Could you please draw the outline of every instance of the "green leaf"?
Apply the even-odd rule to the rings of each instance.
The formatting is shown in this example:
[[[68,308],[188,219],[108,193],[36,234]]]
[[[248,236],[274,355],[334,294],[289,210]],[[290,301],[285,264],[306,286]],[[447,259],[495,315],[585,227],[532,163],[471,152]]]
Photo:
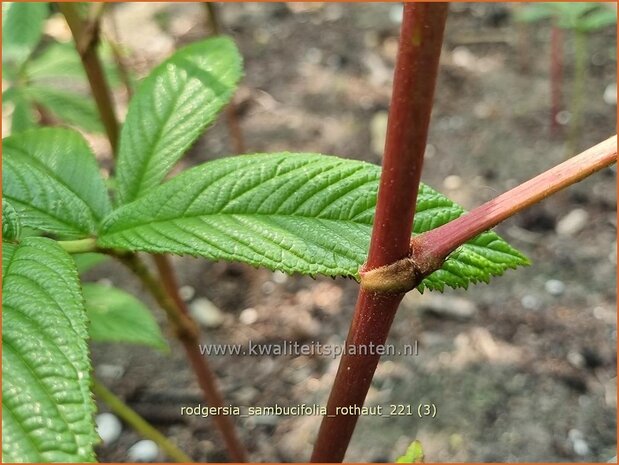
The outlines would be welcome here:
[[[55,89],[50,87],[32,86],[28,90],[28,95],[34,100],[43,106],[53,115],[58,119],[72,125],[77,126],[89,132],[103,132],[103,127],[97,110],[95,105],[89,96],[74,94],[76,93]]]
[[[9,201],[4,198],[2,200],[2,239],[10,241],[15,240],[20,238],[21,226],[19,218],[17,213]]]
[[[79,56],[73,43],[66,43],[52,42],[41,51],[30,59],[26,71],[28,80],[40,86],[54,84],[66,90],[81,84],[84,90],[88,90],[87,78]],[[112,57],[110,46],[105,43],[99,44],[98,53],[102,60],[107,81],[113,88],[120,83],[120,78]]]
[[[98,245],[105,247],[161,253],[187,254],[217,260],[240,261],[290,273],[340,275],[358,278],[358,268],[366,259],[374,213],[380,168],[371,164],[324,155],[283,153],[248,155],[213,161],[184,172],[140,199],[113,212],[102,224]],[[527,263],[527,259],[492,232],[486,232],[459,248],[446,262],[442,268],[425,279],[419,288],[442,289],[445,284],[454,287],[465,287],[471,282],[488,281],[491,276]],[[419,194],[414,232],[418,234],[444,224],[464,213],[463,209],[429,187],[422,185]]]
[[[418,440],[414,440],[409,446],[405,454],[397,459],[395,463],[424,463],[424,454],[423,449],[421,444]]]
[[[82,253],[73,255],[74,260],[79,274],[81,275],[100,264],[105,262],[109,260],[109,255],[98,253],[91,252],[89,253]]]
[[[22,64],[26,60],[41,38],[42,33],[43,23],[49,12],[48,4],[44,2],[39,3],[31,2],[7,3],[2,3],[2,54],[3,62],[12,62],[18,65]]]
[[[87,323],[77,273],[71,257],[50,239],[30,237],[23,240],[19,245],[3,243],[2,252],[3,297],[2,366],[2,449],[4,462],[73,462],[94,461],[93,445],[97,438],[93,419],[95,408],[90,391],[91,369],[88,353],[87,336]]]
[[[28,131],[3,139],[3,194],[13,205],[20,215],[23,225],[56,234],[64,238],[84,237],[95,233],[97,224],[111,209],[110,201],[93,154],[83,137],[75,131],[59,128],[41,128]]]
[[[591,32],[617,24],[617,11],[611,7],[603,7],[594,11],[587,15],[579,21],[579,30],[586,32]]]
[[[12,98],[14,106],[11,121],[11,133],[18,133],[36,127],[36,118],[32,104],[22,92],[14,92]]]
[[[85,304],[90,322],[90,335],[93,341],[108,342],[123,342],[149,346],[164,351],[168,351],[168,346],[160,331],[159,326],[148,309],[138,300],[120,289],[96,284],[84,284],[83,289]]]
[[[516,11],[515,17],[516,21],[527,23],[531,23],[536,22],[550,18],[556,15],[557,13],[556,9],[551,4],[545,3],[530,3],[521,5]]]
[[[154,69],[139,87],[129,106],[127,117],[121,132],[118,162],[118,198],[121,203],[129,203],[159,184],[171,168],[202,133],[206,126],[214,121],[218,113],[231,98],[242,72],[241,58],[232,40],[225,37],[217,37],[192,44],[179,50],[170,58]]]

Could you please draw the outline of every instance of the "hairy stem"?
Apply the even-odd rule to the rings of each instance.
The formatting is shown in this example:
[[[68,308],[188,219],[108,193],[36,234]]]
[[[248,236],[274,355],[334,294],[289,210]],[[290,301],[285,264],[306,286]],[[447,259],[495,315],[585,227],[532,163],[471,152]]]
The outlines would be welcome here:
[[[426,143],[443,35],[447,14],[448,3],[405,3],[404,14],[395,72],[383,167],[379,189],[376,212],[366,270],[382,267],[406,257],[409,252],[409,244]],[[359,416],[338,414],[338,407],[362,406],[379,360],[380,354],[355,355],[344,351],[327,405],[327,416],[323,418],[311,460],[315,462],[342,462]],[[403,293],[370,292],[361,287],[345,348],[353,346],[382,346],[385,342]]]
[[[411,251],[417,251],[416,260],[422,269],[422,273],[426,274],[437,269],[448,255],[458,247],[482,232],[490,229],[506,219],[570,185],[580,181],[594,173],[617,162],[617,136],[615,135],[566,161],[487,202],[464,215],[444,225],[414,237],[411,241]]]
[[[110,391],[100,382],[96,379],[93,379],[92,389],[94,394],[107,404],[110,409],[142,436],[153,441],[173,460],[180,463],[188,463],[192,462],[191,458],[182,451],[136,412]]]
[[[62,2],[56,4],[65,17],[74,38],[75,45],[80,57],[89,82],[90,88],[94,98],[105,129],[112,148],[112,152],[115,156],[118,147],[119,127],[112,100],[111,93],[103,72],[103,68],[96,50],[99,38],[98,14],[94,22],[87,23],[81,19],[74,4]]]
[[[171,297],[168,291],[170,283],[167,278],[161,282],[151,273],[143,262],[134,254],[116,255],[116,257],[139,277],[142,282],[155,298],[166,314],[184,348],[208,405],[212,407],[224,407],[224,401],[215,381],[216,377],[209,365],[207,359],[200,353],[199,346],[198,328],[193,320],[176,304],[176,298]],[[247,454],[238,437],[231,417],[223,415],[212,415],[213,419],[226,444],[230,458],[235,462],[247,462]]]

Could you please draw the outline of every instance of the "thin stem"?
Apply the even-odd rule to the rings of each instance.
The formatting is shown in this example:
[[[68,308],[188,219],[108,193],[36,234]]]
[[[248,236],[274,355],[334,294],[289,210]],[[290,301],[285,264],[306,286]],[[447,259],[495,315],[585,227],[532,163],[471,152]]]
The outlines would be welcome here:
[[[71,30],[77,50],[80,56],[87,78],[107,135],[112,147],[112,152],[115,156],[118,147],[119,129],[118,121],[115,113],[110,90],[104,75],[102,65],[96,50],[99,30],[98,23],[86,23],[80,17],[74,3],[58,2],[57,6],[64,16]]]
[[[421,271],[426,274],[439,267],[446,257],[458,247],[464,243],[508,218],[568,186],[580,181],[598,171],[617,162],[617,136],[615,135],[566,161],[487,202],[464,215],[444,225],[415,237],[411,241],[411,249],[419,251],[417,258],[418,264],[430,263],[434,264]]]
[[[550,125],[551,131],[551,135],[554,136],[558,133],[559,128],[559,124],[557,120],[557,116],[561,108],[562,102],[563,59],[563,30],[554,23],[551,32],[551,68],[550,73],[551,95],[551,112],[550,116],[551,120]]]
[[[238,107],[235,100],[235,96],[233,96],[225,110],[229,135],[233,146],[233,150],[238,154],[245,153],[246,149],[243,133],[238,118]],[[215,2],[203,2],[207,15],[207,22],[213,35],[218,35],[222,33],[221,21],[219,17],[218,6]]]
[[[214,407],[224,407],[224,401],[215,381],[216,377],[209,365],[207,359],[200,353],[198,331],[196,324],[191,318],[176,302],[176,298],[171,297],[168,291],[170,284],[169,278],[164,278],[162,283],[151,273],[143,262],[134,254],[115,256],[138,276],[154,297],[165,312],[184,348],[208,405]],[[231,459],[235,462],[247,462],[247,452],[238,437],[231,417],[223,415],[213,415],[213,421],[222,435]]]
[[[105,40],[110,44],[116,65],[119,71],[120,76],[127,93],[127,99],[130,101],[132,97],[133,91],[131,79],[129,71],[121,50],[121,48],[118,43],[119,41],[119,33],[115,14],[115,10],[110,10],[109,17],[114,37],[111,40],[108,35]]]
[[[571,109],[570,107],[571,118],[568,141],[568,147],[569,153],[575,152],[578,148],[578,143],[580,135],[582,120],[583,102],[585,93],[585,89],[587,70],[587,33],[576,29],[574,32],[574,79],[573,83]]]
[[[96,239],[94,238],[87,238],[83,239],[66,241],[58,241],[58,244],[67,252],[71,254],[93,252],[97,250]]]
[[[92,388],[94,394],[107,404],[110,409],[142,436],[153,441],[173,460],[180,463],[192,463],[191,458],[182,451],[136,412],[110,391],[100,382],[96,379],[93,379]]]
[[[443,35],[447,14],[448,3],[405,3],[404,14],[394,80],[393,94],[388,124],[384,161],[378,195],[376,212],[366,270],[390,264],[407,256],[429,125]],[[343,354],[327,406],[327,415],[323,419],[312,456],[311,462],[342,462],[359,416],[338,414],[338,407],[362,406],[368,391],[380,357],[380,353],[369,353],[366,348],[384,344],[403,293],[368,292],[362,286],[346,343],[346,349],[352,346],[365,347],[364,355]]]

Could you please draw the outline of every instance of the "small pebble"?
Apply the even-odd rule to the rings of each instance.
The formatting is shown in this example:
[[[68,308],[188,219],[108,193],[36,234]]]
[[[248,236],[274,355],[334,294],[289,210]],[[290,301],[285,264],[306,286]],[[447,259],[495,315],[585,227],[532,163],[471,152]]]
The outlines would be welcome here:
[[[539,300],[536,296],[529,294],[525,295],[521,298],[521,304],[524,308],[532,310],[538,310],[541,308],[541,304],[540,299]]]
[[[388,113],[384,111],[380,111],[374,114],[370,122],[371,147],[373,152],[377,155],[382,156],[385,146],[386,136],[388,117]]]
[[[254,323],[258,320],[258,312],[253,308],[247,308],[242,311],[239,316],[239,321],[244,324],[249,325],[253,324]]]
[[[571,211],[557,222],[556,229],[557,233],[564,236],[572,236],[577,234],[586,227],[589,219],[589,214],[585,209],[577,208]]]
[[[573,441],[573,447],[574,451],[577,455],[584,456],[589,455],[590,451],[590,448],[587,442],[583,439],[577,439]]]
[[[288,279],[288,275],[280,271],[274,271],[273,274],[272,279],[275,283],[280,284],[281,284],[285,283]]]
[[[445,178],[443,182],[444,189],[453,190],[460,188],[462,184],[462,179],[460,176],[454,175],[450,175]]]
[[[187,285],[185,285],[179,288],[179,294],[182,300],[187,302],[191,300],[195,295],[195,288],[191,286]]]
[[[581,368],[585,366],[586,361],[582,354],[576,351],[570,351],[567,355],[567,359],[570,364],[577,368]]]
[[[113,413],[102,413],[96,416],[95,420],[97,432],[105,445],[111,444],[119,438],[122,431],[122,426],[120,421]]]
[[[125,371],[124,367],[118,365],[106,364],[101,364],[96,367],[96,371],[97,375],[104,379],[113,380],[118,380],[123,376]]]
[[[137,462],[153,462],[158,458],[159,454],[159,448],[156,443],[150,440],[141,440],[136,443],[128,449],[127,454],[130,461]]]
[[[208,299],[204,298],[199,298],[190,303],[190,312],[199,324],[207,328],[215,328],[221,326],[224,321],[224,316],[221,310]]]
[[[554,296],[559,296],[564,293],[566,289],[566,285],[562,281],[555,279],[551,279],[545,282],[545,290],[550,294]]]
[[[609,84],[605,89],[603,96],[603,101],[609,105],[616,105],[617,103],[617,85],[618,84],[614,83],[613,84]]]
[[[275,284],[271,281],[267,281],[263,283],[261,287],[263,293],[267,295],[271,294],[275,289]]]
[[[556,118],[557,123],[561,125],[566,125],[570,122],[571,118],[571,115],[569,111],[564,110],[557,113]]]

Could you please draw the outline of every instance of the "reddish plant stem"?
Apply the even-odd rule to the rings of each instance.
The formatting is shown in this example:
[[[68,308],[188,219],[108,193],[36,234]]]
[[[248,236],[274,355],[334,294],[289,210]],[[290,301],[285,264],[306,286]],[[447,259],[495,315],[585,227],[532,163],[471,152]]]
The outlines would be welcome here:
[[[166,312],[178,338],[183,345],[207,402],[211,406],[224,406],[224,401],[215,383],[215,375],[210,368],[206,359],[199,351],[199,332],[197,326],[189,314],[186,307],[179,294],[173,269],[166,256],[155,257],[155,261],[161,274],[161,283],[151,275],[146,267],[135,254],[117,256],[141,278],[158,302]],[[86,23],[80,18],[74,5],[67,3],[58,3],[58,7],[64,15],[71,30],[94,96],[114,154],[118,147],[118,122],[114,111],[110,91],[95,46],[98,40],[99,30],[98,23],[105,4],[93,4],[94,13],[90,22]],[[222,434],[232,461],[243,462],[247,460],[247,454],[236,433],[233,422],[226,416],[214,416],[214,422]]]
[[[561,109],[562,101],[563,59],[563,30],[553,23],[551,34],[551,68],[550,72],[551,82],[551,136],[555,136],[558,132],[559,128],[559,124],[557,120],[557,116]]]
[[[136,254],[128,254],[124,255],[117,255],[118,259],[135,273],[155,298],[157,302],[166,313],[178,339],[182,344],[206,401],[210,407],[224,407],[224,400],[215,382],[216,377],[207,360],[200,352],[199,345],[199,331],[194,321],[188,316],[184,302],[179,306],[176,301],[183,302],[176,290],[170,294],[169,290],[175,281],[172,269],[166,257],[162,256],[159,262],[162,266],[160,270],[161,282],[154,276]],[[224,415],[212,415],[213,420],[223,438],[232,462],[247,462],[247,454],[244,447],[237,436],[232,417]]]
[[[238,107],[235,100],[235,96],[233,96],[225,110],[229,134],[233,147],[234,152],[237,154],[245,153],[246,149],[243,133],[239,122],[238,113]],[[204,2],[207,13],[208,24],[213,35],[218,35],[222,33],[222,29],[218,11],[218,5],[214,2]]]
[[[394,80],[393,94],[389,117],[384,160],[370,249],[365,269],[381,267],[407,256],[429,125],[443,35],[447,14],[448,3],[407,3],[404,7],[404,14]],[[358,419],[358,414],[346,415],[338,414],[338,408],[363,405],[380,357],[377,351],[369,351],[364,355],[354,355],[346,350],[341,360],[327,406],[327,415],[322,422],[311,460],[313,462],[339,462],[343,459]],[[354,346],[367,348],[384,344],[403,293],[387,293],[369,292],[361,288],[346,344],[346,349]]]
[[[74,38],[76,48],[79,54],[90,85],[91,90],[109,140],[112,147],[112,152],[114,156],[118,148],[119,127],[115,112],[109,87],[104,75],[102,65],[96,50],[99,37],[99,17],[102,7],[98,8],[99,12],[90,24],[81,19],[74,4],[63,2],[57,2],[56,4],[65,17]]]
[[[429,263],[439,264],[458,247],[482,232],[490,229],[506,219],[570,185],[580,181],[594,173],[617,162],[617,139],[615,135],[541,174],[485,203],[466,214],[444,225],[415,237],[411,241],[411,249],[417,252],[416,260],[418,264]]]

